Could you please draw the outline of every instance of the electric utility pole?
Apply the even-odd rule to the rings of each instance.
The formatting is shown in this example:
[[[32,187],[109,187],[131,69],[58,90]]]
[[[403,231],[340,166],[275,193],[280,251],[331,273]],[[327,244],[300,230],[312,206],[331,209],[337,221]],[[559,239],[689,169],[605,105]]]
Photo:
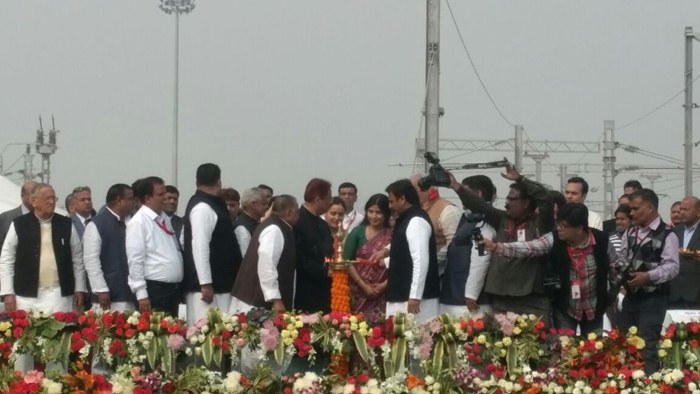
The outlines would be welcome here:
[[[439,156],[439,119],[440,115],[439,100],[440,47],[440,0],[427,0],[426,43],[426,92],[424,113],[425,121],[425,140],[424,147],[426,152],[433,152]],[[424,161],[424,171],[427,171],[430,165],[427,161]]]

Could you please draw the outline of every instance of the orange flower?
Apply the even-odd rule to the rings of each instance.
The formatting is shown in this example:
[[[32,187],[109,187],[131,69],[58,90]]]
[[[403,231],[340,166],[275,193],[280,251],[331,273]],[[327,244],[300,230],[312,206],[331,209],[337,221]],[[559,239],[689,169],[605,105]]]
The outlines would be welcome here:
[[[409,391],[417,387],[422,387],[425,383],[425,382],[417,376],[412,374],[411,374],[407,376],[406,381],[407,387]]]

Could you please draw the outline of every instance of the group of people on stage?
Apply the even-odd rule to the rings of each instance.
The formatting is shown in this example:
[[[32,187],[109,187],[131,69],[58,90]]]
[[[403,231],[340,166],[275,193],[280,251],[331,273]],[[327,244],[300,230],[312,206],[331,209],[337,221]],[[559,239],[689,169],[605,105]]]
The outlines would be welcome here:
[[[665,224],[658,213],[658,195],[635,182],[628,182],[613,219],[605,221],[585,205],[589,185],[582,177],[569,178],[564,195],[524,177],[509,165],[503,175],[510,183],[504,210],[493,207],[497,189],[487,176],[475,175],[458,182],[450,173],[450,186],[463,204],[460,208],[441,196],[438,187],[427,187],[420,176],[395,181],[366,201],[363,212],[357,209],[358,188],[353,183],[341,182],[334,197],[331,182],[314,177],[306,186],[301,204],[290,194],[274,195],[272,188],[262,185],[239,192],[222,187],[220,167],[210,162],[197,167],[196,191],[186,204],[183,216],[177,216],[179,190],[154,176],[111,186],[99,211],[93,209],[91,188],[79,186],[65,199],[69,217],[55,213],[57,198],[53,187],[29,181],[22,186],[22,205],[0,215],[0,291],[6,310],[66,311],[89,306],[113,310],[160,310],[177,316],[181,302],[185,304],[188,323],[196,322],[212,307],[236,313],[259,307],[280,311],[329,312],[331,307],[331,271],[328,260],[355,261],[348,270],[353,311],[373,323],[400,312],[413,313],[420,322],[444,313],[458,314],[508,312],[540,315],[544,324],[586,332],[602,332],[604,316],[623,331],[635,325],[647,345],[643,353],[647,372],[658,370],[656,345],[667,308],[700,309],[700,266],[689,257],[679,257],[679,249],[700,249],[700,232],[694,233],[700,218],[700,200],[690,195],[674,206],[673,226]],[[620,308],[617,301],[620,292],[625,296]]]

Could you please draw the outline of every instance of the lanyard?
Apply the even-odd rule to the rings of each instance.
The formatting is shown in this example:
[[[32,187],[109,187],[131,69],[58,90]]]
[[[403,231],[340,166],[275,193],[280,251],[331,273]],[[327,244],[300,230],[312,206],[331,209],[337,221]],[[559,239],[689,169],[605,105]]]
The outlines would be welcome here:
[[[505,229],[509,236],[509,240],[512,240],[517,233],[518,230],[526,228],[527,222],[524,222],[514,227],[514,223],[510,220],[509,219],[506,223],[506,227]]]
[[[577,277],[581,278],[585,276],[583,268],[585,261],[588,257],[592,251],[592,247],[589,241],[589,245],[583,249],[578,249],[578,254],[576,248],[567,244],[567,252],[571,261],[573,265],[573,270]],[[578,255],[577,260],[574,256]]]
[[[174,232],[168,229],[164,219],[160,218],[158,221],[159,218],[155,218],[154,220],[155,220],[159,227],[169,235],[172,236],[174,235]]]

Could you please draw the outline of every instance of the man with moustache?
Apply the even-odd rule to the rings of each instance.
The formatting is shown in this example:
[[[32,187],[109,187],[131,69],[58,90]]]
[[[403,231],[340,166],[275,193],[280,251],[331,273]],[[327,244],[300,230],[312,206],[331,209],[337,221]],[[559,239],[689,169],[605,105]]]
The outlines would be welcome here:
[[[299,218],[294,229],[296,245],[297,283],[294,305],[297,310],[309,313],[321,312],[326,313],[330,312],[330,305],[331,273],[325,261],[333,256],[333,238],[327,223],[320,216],[327,211],[332,201],[331,186],[330,182],[315,177],[307,184],[304,195],[304,202],[299,211]]]
[[[126,251],[126,227],[125,220],[133,210],[134,201],[132,188],[125,184],[115,184],[109,188],[106,198],[106,207],[98,213],[86,227],[83,239],[83,251],[86,270],[93,294],[97,297],[97,301],[103,310],[129,311],[134,309],[134,296],[129,286],[128,281],[129,272]]]
[[[700,276],[700,263],[697,259],[687,255],[680,255],[679,274],[670,282],[669,309],[687,309],[700,310]],[[700,199],[694,196],[688,196],[681,201],[680,208],[680,221],[683,222],[674,228],[679,241],[680,248],[690,252],[700,250],[700,231],[696,231],[700,221]]]
[[[129,275],[128,282],[131,289],[135,294],[140,312],[155,310],[163,311],[173,316],[177,316],[181,295],[181,284],[183,277],[183,261],[180,245],[172,228],[168,224],[163,211],[165,196],[165,185],[162,179],[158,177],[152,176],[134,182],[134,195],[142,204],[127,225],[126,234],[126,250],[129,267]]]

